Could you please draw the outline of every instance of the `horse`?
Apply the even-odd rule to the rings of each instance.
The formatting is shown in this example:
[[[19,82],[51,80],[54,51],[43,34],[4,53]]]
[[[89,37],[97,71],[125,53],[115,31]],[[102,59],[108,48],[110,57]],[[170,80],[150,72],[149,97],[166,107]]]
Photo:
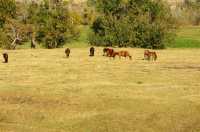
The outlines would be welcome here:
[[[125,57],[129,57],[130,60],[132,60],[132,56],[130,55],[128,51],[121,51],[117,52],[113,52],[112,56],[111,57],[115,58],[116,54],[117,56],[118,54],[119,58],[123,57],[127,58]]]
[[[115,51],[111,48],[104,48],[103,51],[105,55],[106,53],[106,56],[111,57],[112,57],[112,55],[114,52]]]
[[[115,52],[115,50],[110,56],[111,58],[112,56],[114,60],[116,58],[114,57],[118,55],[119,57],[119,52]]]
[[[8,63],[8,54],[7,53],[3,53],[4,63]]]
[[[94,56],[95,49],[96,48],[92,47],[90,49],[90,55],[88,56]]]
[[[148,61],[152,60],[156,61],[157,59],[157,55],[155,51],[153,51],[145,50],[144,53],[144,60],[150,60]]]
[[[106,55],[109,48],[104,48],[103,51],[103,56],[105,56]]]
[[[132,60],[132,56],[130,55],[128,51],[119,51],[119,57],[121,58],[122,57],[126,57],[124,58],[129,57],[130,60]]]
[[[65,51],[66,57],[69,58],[70,53],[70,49],[68,48],[66,48]]]

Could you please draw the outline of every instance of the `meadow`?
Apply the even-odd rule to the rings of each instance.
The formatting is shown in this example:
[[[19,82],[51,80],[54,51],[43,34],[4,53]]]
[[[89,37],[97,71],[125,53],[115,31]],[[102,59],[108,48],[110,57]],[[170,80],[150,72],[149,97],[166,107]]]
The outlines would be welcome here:
[[[157,50],[158,58],[156,62],[150,62],[143,60],[143,49],[138,49],[130,48],[126,49],[132,54],[133,60],[115,58],[115,60],[102,56],[102,48],[96,47],[95,57],[89,57],[88,48],[71,48],[71,55],[69,59],[65,58],[64,48],[51,50],[43,49],[37,49],[33,50],[29,49],[12,50],[8,51],[9,55],[9,64],[0,63],[0,131],[3,132],[95,132],[196,132],[200,131],[200,79],[200,49],[175,49]]]
[[[186,26],[184,27],[179,27],[178,31],[177,29],[177,34],[175,38],[175,42],[169,45],[168,46],[168,47],[173,48],[200,48],[200,26]]]

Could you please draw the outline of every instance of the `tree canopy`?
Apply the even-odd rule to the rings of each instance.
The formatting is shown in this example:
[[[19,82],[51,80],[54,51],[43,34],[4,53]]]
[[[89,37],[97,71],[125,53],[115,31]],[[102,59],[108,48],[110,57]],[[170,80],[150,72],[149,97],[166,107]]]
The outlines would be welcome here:
[[[94,22],[92,26],[93,33],[90,34],[90,42],[92,45],[103,46],[112,46],[127,47],[125,46],[134,47],[150,48],[157,49],[161,49],[165,48],[165,44],[169,43],[173,38],[173,33],[175,26],[174,20],[170,12],[168,7],[161,1],[143,0],[96,0],[95,5],[97,9],[101,14]]]
[[[0,47],[10,49],[14,49],[19,44],[23,42],[30,41],[33,39],[40,43],[47,48],[55,48],[62,47],[65,43],[78,37],[79,37],[79,31],[77,27],[78,22],[68,9],[67,2],[59,1],[51,1],[55,3],[49,3],[49,1],[45,0],[41,3],[37,3],[33,1],[31,2],[22,2],[16,3],[15,0],[0,0],[0,26],[2,37],[0,37],[1,42]]]

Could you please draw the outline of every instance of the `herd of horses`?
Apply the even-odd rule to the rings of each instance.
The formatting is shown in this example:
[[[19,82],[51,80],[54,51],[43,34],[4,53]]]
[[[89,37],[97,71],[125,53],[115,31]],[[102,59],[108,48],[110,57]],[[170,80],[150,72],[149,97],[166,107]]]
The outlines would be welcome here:
[[[103,56],[105,56],[115,59],[116,56],[120,57],[119,58],[123,57],[127,58],[128,57],[131,61],[132,59],[132,57],[129,52],[125,50],[117,51],[116,51],[112,48],[104,48],[103,51]],[[149,60],[149,61],[151,60],[156,61],[157,59],[157,55],[155,51],[145,50],[144,53],[144,60]],[[95,55],[95,48],[93,47],[91,47],[89,51],[90,52],[89,56],[91,56],[91,57]],[[3,53],[2,56],[3,54],[4,63],[8,63],[8,53]],[[71,54],[70,48],[66,48],[65,50],[65,54],[68,59],[70,56],[70,52]]]
[[[116,51],[112,48],[104,48],[103,51],[103,56],[105,56],[115,59],[116,56],[120,57],[119,58],[123,57],[127,58],[128,57],[131,61],[132,59],[132,57],[129,52],[125,50],[117,51]],[[144,60],[149,60],[149,61],[151,60],[156,61],[157,59],[157,55],[155,51],[145,50],[144,53]],[[94,56],[95,50],[94,46],[93,48],[92,46],[89,51],[90,51],[89,57],[90,55],[91,57]],[[66,57],[69,58],[70,54],[70,50],[71,49],[67,48],[65,50]]]

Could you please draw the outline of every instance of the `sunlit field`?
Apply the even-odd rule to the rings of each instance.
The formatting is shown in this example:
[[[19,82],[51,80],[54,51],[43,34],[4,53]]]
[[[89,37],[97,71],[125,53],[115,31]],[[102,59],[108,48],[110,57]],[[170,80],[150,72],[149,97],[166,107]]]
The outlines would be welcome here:
[[[200,49],[176,49],[158,50],[158,60],[155,62],[150,62],[143,60],[143,49],[127,49],[133,57],[133,60],[116,58],[115,60],[102,56],[102,48],[96,48],[95,57],[89,57],[88,48],[71,48],[71,55],[69,59],[65,58],[64,49],[58,49],[48,50],[44,49],[7,51],[9,54],[9,64],[0,63],[0,131],[3,132],[200,132]]]

